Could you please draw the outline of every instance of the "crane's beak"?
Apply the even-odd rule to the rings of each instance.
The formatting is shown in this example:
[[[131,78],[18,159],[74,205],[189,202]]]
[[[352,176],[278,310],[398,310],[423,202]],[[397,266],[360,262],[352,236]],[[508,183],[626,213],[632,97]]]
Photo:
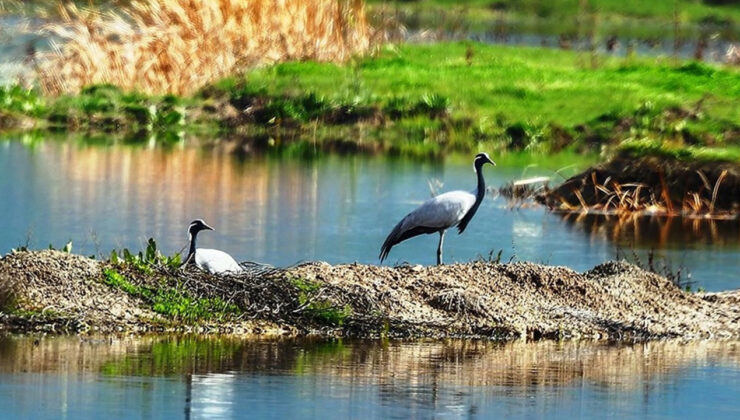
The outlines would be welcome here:
[[[203,222],[203,226],[204,230],[209,230],[213,231],[216,230],[212,227],[204,223]]]
[[[493,164],[491,165],[496,166],[496,163],[492,160],[489,158],[488,161],[488,163]]]

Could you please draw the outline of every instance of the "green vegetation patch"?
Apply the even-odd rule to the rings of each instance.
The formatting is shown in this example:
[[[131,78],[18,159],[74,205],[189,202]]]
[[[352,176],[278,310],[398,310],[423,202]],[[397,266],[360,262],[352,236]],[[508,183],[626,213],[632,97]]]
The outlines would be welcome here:
[[[167,273],[180,267],[181,259],[179,254],[172,256],[164,256],[158,251],[154,239],[149,239],[146,250],[135,254],[126,249],[119,255],[117,251],[112,252],[109,262],[111,266],[103,270],[103,282],[110,286],[121,290],[148,303],[153,311],[172,319],[185,322],[219,320],[227,319],[239,314],[240,310],[236,305],[229,303],[218,297],[195,297],[179,281],[174,288]],[[132,282],[118,269],[131,270],[149,280],[145,282]]]
[[[200,298],[192,296],[182,288],[174,288],[164,285],[158,288],[135,284],[128,280],[120,272],[113,268],[105,268],[103,282],[112,287],[120,289],[128,294],[141,299],[148,303],[152,310],[174,320],[187,322],[221,320],[228,319],[241,313],[236,305],[228,303],[217,297],[209,298]]]
[[[383,153],[410,157],[441,158],[455,152],[468,153],[484,149],[499,155],[514,152],[547,155],[565,150],[593,153],[635,138],[666,140],[689,147],[731,147],[740,143],[740,70],[693,62],[676,63],[665,59],[646,59],[591,56],[576,52],[540,48],[508,47],[465,42],[422,45],[386,46],[374,56],[354,59],[345,65],[310,62],[281,63],[224,79],[188,99],[173,96],[151,97],[121,91],[110,85],[93,86],[74,96],[40,99],[35,92],[6,87],[6,100],[0,102],[0,113],[34,117],[46,128],[100,132],[109,137],[118,132],[127,132],[134,141],[180,142],[185,132],[197,132],[207,126],[217,134],[248,145],[244,149],[286,155],[312,157],[322,153]]]
[[[414,30],[427,29],[445,30],[449,32],[485,32],[494,31],[500,35],[515,34],[558,35],[574,36],[589,32],[610,36],[614,35],[642,39],[660,39],[673,36],[674,27],[678,24],[679,34],[683,37],[707,36],[707,31],[728,39],[737,39],[740,20],[740,8],[735,0],[688,0],[656,1],[626,0],[622,1],[604,0],[475,0],[460,1],[452,0],[393,0],[370,0],[368,5],[372,16],[376,17],[376,25],[387,21],[389,15],[394,16],[404,25]]]
[[[130,266],[145,274],[152,274],[156,268],[162,268],[172,270],[179,268],[182,264],[182,260],[180,254],[176,254],[172,256],[167,256],[163,254],[158,250],[156,242],[153,238],[149,238],[146,249],[137,253],[133,253],[126,248],[119,254],[117,250],[113,250],[110,255],[109,260],[113,265],[124,264]]]
[[[0,111],[11,112],[32,116],[38,116],[43,114],[46,108],[43,100],[35,89],[26,89],[18,85],[4,86],[0,86]]]
[[[546,154],[570,147],[582,150],[599,150],[602,144],[614,145],[625,139],[635,137],[637,132],[654,137],[683,137],[687,144],[711,145],[715,143],[731,144],[740,141],[740,112],[736,105],[740,97],[740,72],[696,62],[675,65],[665,60],[602,57],[595,68],[588,57],[575,52],[536,48],[522,48],[466,43],[443,43],[431,45],[406,45],[386,48],[374,57],[359,59],[346,66],[315,63],[285,63],[249,72],[244,79],[251,89],[268,98],[292,98],[293,102],[303,103],[305,97],[321,98],[321,110],[348,105],[378,110],[384,123],[366,131],[368,141],[390,154],[418,156],[441,155],[454,151],[466,152],[483,148],[496,152],[519,151]],[[236,81],[232,79],[220,87],[233,98],[243,98]],[[311,114],[302,111],[292,113],[300,118]]]
[[[656,139],[650,138],[638,138],[624,141],[617,150],[624,152],[633,157],[654,156],[690,162],[740,162],[740,146],[722,147],[686,146]]]
[[[320,297],[322,288],[319,283],[305,279],[295,278],[290,281],[298,290],[298,303],[302,312],[322,324],[333,326],[342,326],[345,322],[353,313],[352,309],[350,305],[337,305],[329,299]]]

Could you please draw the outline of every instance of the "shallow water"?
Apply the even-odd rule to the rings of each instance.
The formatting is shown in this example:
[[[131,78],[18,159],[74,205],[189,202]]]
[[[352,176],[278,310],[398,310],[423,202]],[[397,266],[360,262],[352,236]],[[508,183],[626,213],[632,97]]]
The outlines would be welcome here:
[[[278,340],[244,340],[229,338],[162,337],[81,339],[76,337],[42,338],[0,338],[0,403],[4,414],[17,418],[131,418],[136,417],[249,418],[479,418],[506,417],[587,418],[738,418],[740,411],[735,399],[740,391],[740,348],[736,342],[702,342],[694,343],[662,342],[628,345],[613,345],[578,342],[499,343],[484,341],[414,341],[286,339]]]
[[[72,239],[73,252],[106,256],[114,248],[143,249],[148,238],[153,236],[164,253],[172,254],[187,247],[187,226],[192,219],[203,218],[217,229],[200,235],[198,246],[223,249],[241,260],[259,261],[284,266],[307,260],[323,260],[333,263],[376,263],[380,245],[398,220],[430,195],[430,182],[442,190],[474,188],[475,177],[468,157],[450,158],[444,163],[361,157],[332,157],[311,161],[269,158],[241,159],[220,150],[189,147],[163,149],[120,145],[100,146],[71,141],[0,141],[0,215],[5,229],[0,238],[0,254],[27,243],[32,248],[61,247]],[[711,223],[673,219],[644,219],[619,223],[613,218],[605,222],[594,218],[562,217],[539,208],[510,209],[505,200],[490,193],[463,236],[450,231],[445,240],[445,262],[466,261],[502,251],[502,260],[514,259],[569,266],[584,271],[621,253],[632,258],[633,253],[647,263],[649,250],[654,249],[656,258],[667,258],[675,272],[681,268],[684,281],[690,270],[694,286],[716,291],[740,287],[739,270],[740,224],[732,221]],[[421,235],[393,248],[387,263],[434,264],[437,235]],[[496,167],[485,166],[487,185],[495,187],[522,176],[553,175],[553,171],[536,165],[528,168],[504,163]]]

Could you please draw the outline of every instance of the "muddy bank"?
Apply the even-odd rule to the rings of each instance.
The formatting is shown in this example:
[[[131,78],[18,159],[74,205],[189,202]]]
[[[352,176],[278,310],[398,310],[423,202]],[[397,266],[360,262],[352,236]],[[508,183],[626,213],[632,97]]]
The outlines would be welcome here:
[[[588,169],[570,178],[554,189],[546,189],[537,195],[536,200],[553,210],[566,211],[633,212],[659,214],[693,216],[710,216],[722,218],[737,218],[740,211],[740,165],[730,162],[711,162],[689,161],[661,156],[633,157],[628,154],[622,154],[608,162]]]
[[[146,271],[54,251],[13,253],[0,259],[0,288],[3,292],[3,328],[16,331],[92,332],[133,331],[181,331],[299,335],[310,334],[360,336],[416,337],[567,338],[630,339],[740,337],[740,291],[694,294],[682,291],[666,279],[622,262],[608,262],[582,274],[566,268],[523,263],[495,264],[478,262],[437,267],[406,266],[393,268],[352,264],[335,266],[317,262],[255,275],[213,277],[197,271],[158,269]],[[157,296],[170,296],[176,292],[190,300],[176,300],[178,305],[201,305],[203,300],[222,303],[215,318],[210,312],[188,318],[187,306],[171,312]],[[111,283],[112,269],[126,282]],[[157,291],[149,294],[137,292],[155,287]]]

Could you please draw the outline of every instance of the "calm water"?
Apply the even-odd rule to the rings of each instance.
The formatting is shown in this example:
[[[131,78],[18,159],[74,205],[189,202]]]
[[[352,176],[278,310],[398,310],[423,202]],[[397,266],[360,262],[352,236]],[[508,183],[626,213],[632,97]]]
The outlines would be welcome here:
[[[306,260],[323,260],[332,263],[376,263],[380,245],[396,222],[430,195],[430,183],[444,190],[474,188],[474,175],[468,158],[455,158],[439,163],[380,158],[334,157],[311,162],[269,158],[242,160],[217,149],[180,148],[176,149],[86,145],[78,142],[52,141],[36,142],[0,141],[0,215],[5,229],[0,238],[0,254],[27,243],[33,248],[60,247],[72,239],[74,252],[107,256],[113,248],[141,250],[149,237],[155,237],[161,249],[171,255],[187,246],[187,225],[192,219],[203,218],[217,229],[199,236],[199,246],[223,249],[241,260],[260,261],[282,266]],[[489,194],[464,235],[448,234],[445,243],[445,261],[466,261],[501,250],[503,259],[525,260],[567,266],[583,271],[615,256],[620,248],[630,256],[634,250],[642,259],[652,249],[671,263],[674,270],[691,271],[692,281],[708,290],[740,288],[739,270],[740,226],[737,222],[712,223],[677,219],[601,220],[591,217],[562,217],[537,208],[510,209],[504,199]],[[434,264],[437,236],[423,235],[393,248],[388,263]],[[497,186],[522,176],[552,175],[552,171],[537,166],[525,169],[505,164],[484,169],[489,186]]]
[[[736,342],[660,343],[616,346],[579,342],[501,343],[478,341],[343,341],[170,337],[80,339],[76,337],[34,338],[0,337],[0,418],[143,418],[231,418],[236,417],[313,418],[568,418],[581,417],[648,418],[694,417],[739,418],[740,408],[735,399],[740,391],[740,348]],[[163,251],[173,254],[186,246],[188,221],[201,216],[218,229],[202,235],[200,246],[221,248],[241,259],[287,265],[303,260],[377,263],[378,248],[396,221],[430,195],[430,185],[442,190],[475,187],[470,158],[450,158],[444,164],[381,158],[333,157],[310,162],[286,159],[239,159],[219,149],[98,146],[72,141],[0,141],[0,216],[4,222],[0,254],[27,242],[34,249],[73,241],[74,252],[104,255],[114,248],[140,249],[148,237],[155,237]],[[650,249],[690,268],[698,285],[711,289],[738,288],[740,229],[737,223],[703,223],[673,219],[626,220],[554,215],[537,208],[509,209],[505,201],[491,193],[464,235],[448,235],[446,261],[465,261],[503,249],[503,258],[563,264],[582,271],[614,256],[618,247],[643,257]],[[393,249],[390,262],[435,263],[436,236],[421,236]],[[484,169],[489,184],[494,187],[521,176],[552,175],[549,169],[504,164]]]
[[[359,341],[196,339],[191,337],[82,339],[76,338],[0,338],[0,406],[4,415],[14,418],[236,418],[548,418],[553,419],[590,418],[739,418],[740,412],[736,397],[740,392],[740,348],[736,342],[704,342],[685,344],[670,342],[615,346],[574,342],[500,343],[481,341]]]

